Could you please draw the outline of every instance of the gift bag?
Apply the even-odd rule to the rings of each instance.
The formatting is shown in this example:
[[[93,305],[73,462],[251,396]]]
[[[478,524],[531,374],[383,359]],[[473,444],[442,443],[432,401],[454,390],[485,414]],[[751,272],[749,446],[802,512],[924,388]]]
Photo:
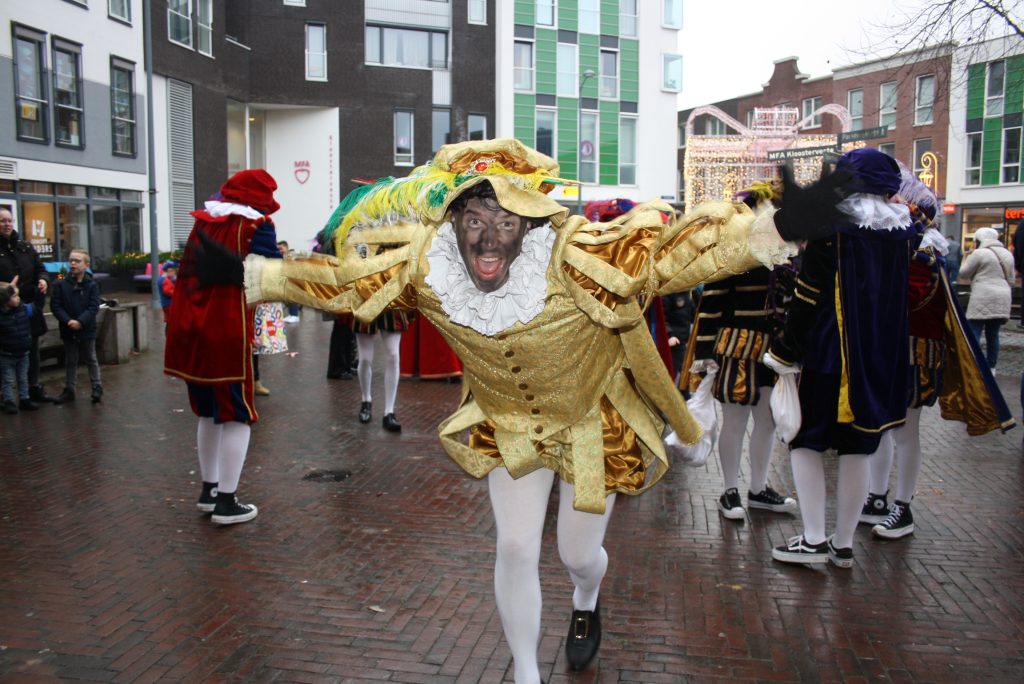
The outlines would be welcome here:
[[[795,373],[780,374],[771,394],[770,405],[777,435],[781,441],[787,444],[795,438],[800,429],[802,418],[798,390]]]
[[[696,390],[687,402],[687,407],[691,415],[703,427],[703,432],[696,444],[688,445],[681,442],[673,430],[665,439],[666,448],[670,457],[681,461],[687,465],[696,467],[704,465],[714,449],[717,433],[717,422],[716,401],[712,394],[712,387],[718,369],[712,369],[701,381]]]
[[[264,302],[257,305],[254,312],[254,332],[253,351],[257,354],[273,354],[288,351],[284,324],[285,308],[281,302]]]

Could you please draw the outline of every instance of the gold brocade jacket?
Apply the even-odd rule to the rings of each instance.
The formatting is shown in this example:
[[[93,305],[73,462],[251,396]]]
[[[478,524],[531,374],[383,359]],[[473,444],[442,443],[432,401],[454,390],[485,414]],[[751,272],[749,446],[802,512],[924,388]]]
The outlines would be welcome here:
[[[694,443],[701,432],[660,360],[638,302],[745,271],[759,264],[782,263],[793,251],[778,236],[771,221],[758,218],[744,205],[715,201],[667,224],[662,219],[669,206],[652,202],[610,223],[592,224],[577,216],[554,228],[556,237],[547,271],[547,291],[543,311],[527,323],[518,323],[491,337],[451,321],[425,280],[429,267],[426,257],[437,228],[420,224],[364,229],[349,241],[370,244],[400,243],[398,248],[364,259],[349,251],[340,258],[326,257],[277,260],[250,259],[245,265],[248,301],[284,300],[332,312],[352,311],[361,320],[373,320],[385,307],[416,308],[434,324],[461,359],[464,369],[463,400],[458,410],[438,427],[444,449],[467,473],[479,478],[501,465],[515,478],[545,466],[575,485],[575,508],[590,512],[603,513],[607,493],[637,494],[654,484],[668,469],[662,434],[666,420],[685,443]],[[469,430],[468,444],[461,436]]]

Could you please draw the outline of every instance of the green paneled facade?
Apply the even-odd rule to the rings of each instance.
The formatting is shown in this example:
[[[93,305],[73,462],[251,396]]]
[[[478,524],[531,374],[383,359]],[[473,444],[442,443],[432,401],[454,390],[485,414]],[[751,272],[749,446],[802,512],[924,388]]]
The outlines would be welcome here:
[[[968,132],[982,132],[981,186],[1001,184],[1002,172],[1004,129],[1021,128],[1024,109],[1024,54],[1006,58],[1003,112],[1001,116],[985,117],[986,63],[969,65],[967,72],[967,92],[966,115]]]
[[[639,93],[639,43],[637,39],[619,37],[619,0],[599,0],[601,35],[579,33],[579,0],[561,0],[557,2],[556,27],[536,26],[536,0],[515,0],[514,14],[518,35],[528,34],[532,29],[534,52],[534,93],[516,92],[514,96],[514,131],[517,138],[530,145],[536,144],[536,112],[539,98],[550,102],[552,95],[557,108],[555,152],[563,176],[575,179],[578,175],[577,139],[579,103],[576,97],[557,96],[557,63],[559,31],[570,32],[575,36],[578,52],[577,79],[584,71],[591,70],[596,74],[583,85],[582,98],[598,102],[598,182],[603,185],[619,185],[619,139],[620,111],[636,112]],[[600,54],[602,43],[607,47],[618,45],[619,96],[615,99],[599,99],[600,81]]]

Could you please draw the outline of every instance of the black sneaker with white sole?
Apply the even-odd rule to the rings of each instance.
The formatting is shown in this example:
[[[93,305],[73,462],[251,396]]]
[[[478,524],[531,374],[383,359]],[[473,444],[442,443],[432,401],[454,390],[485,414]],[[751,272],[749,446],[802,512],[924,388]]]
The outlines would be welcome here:
[[[202,491],[196,505],[198,510],[205,513],[213,513],[215,509],[217,500],[217,483],[202,482]]]
[[[859,519],[859,523],[875,525],[885,520],[888,514],[887,492],[880,495],[869,492],[861,513]]]
[[[786,545],[777,547],[772,550],[772,558],[782,562],[804,564],[820,564],[829,562],[828,544],[827,540],[817,544],[808,544],[801,534],[800,536],[791,537]]]
[[[774,490],[770,485],[766,485],[762,491],[756,494],[752,492],[748,491],[747,501],[749,507],[769,510],[775,512],[793,512],[797,510],[797,504],[796,500],[790,497],[784,497]]]
[[[841,568],[850,568],[853,564],[853,555],[852,548],[836,548],[833,544],[831,536],[828,540],[828,559],[834,565]]]
[[[745,518],[745,511],[742,506],[740,496],[737,488],[729,488],[720,497],[718,501],[718,507],[722,515],[729,519],[737,520]]]
[[[914,524],[909,502],[903,502],[895,500],[889,509],[889,514],[883,521],[872,528],[872,533],[877,536],[889,539],[894,539],[909,535],[914,532]]]
[[[258,509],[255,505],[243,504],[239,502],[234,492],[228,493],[218,491],[216,505],[211,519],[213,523],[223,525],[241,523],[251,520],[257,516]]]

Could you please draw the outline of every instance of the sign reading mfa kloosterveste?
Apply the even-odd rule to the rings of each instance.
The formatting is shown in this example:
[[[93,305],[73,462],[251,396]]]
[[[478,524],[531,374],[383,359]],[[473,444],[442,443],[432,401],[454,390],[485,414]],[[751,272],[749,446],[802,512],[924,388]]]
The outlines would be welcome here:
[[[814,157],[821,157],[827,154],[838,154],[838,148],[834,145],[826,145],[821,146],[794,148],[768,151],[767,156],[768,161],[781,161]]]

